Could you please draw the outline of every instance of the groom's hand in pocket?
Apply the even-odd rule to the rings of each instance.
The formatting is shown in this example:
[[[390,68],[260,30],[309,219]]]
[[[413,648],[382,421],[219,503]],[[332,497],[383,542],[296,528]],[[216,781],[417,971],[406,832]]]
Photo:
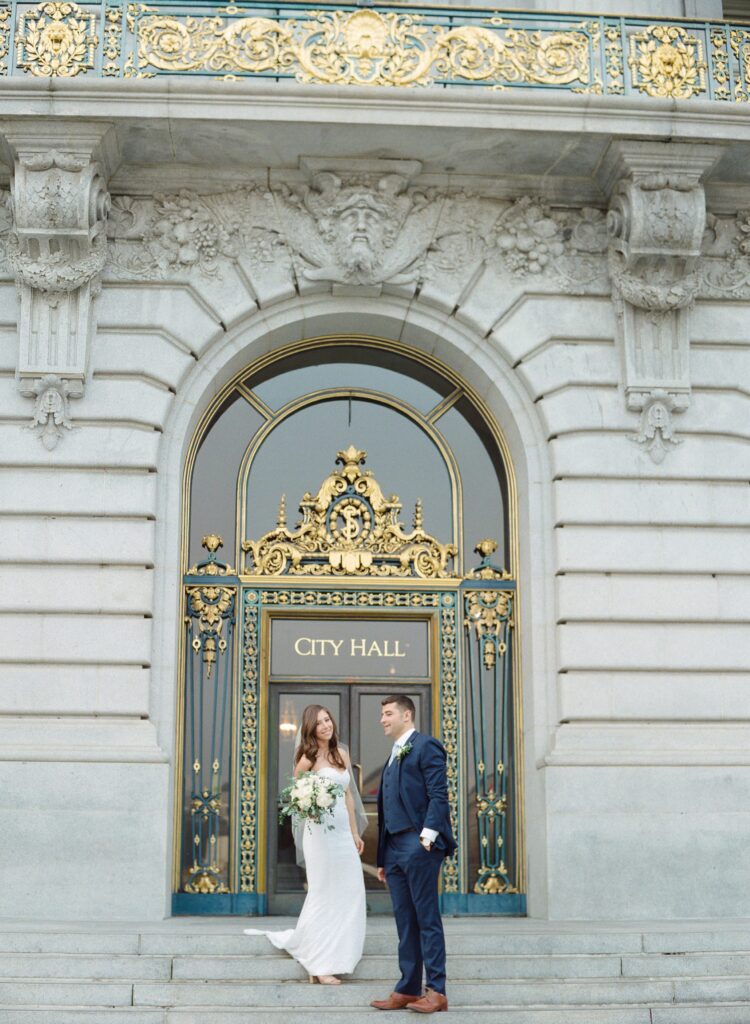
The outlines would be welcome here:
[[[386,880],[385,869],[382,867],[377,867],[377,877],[379,881],[385,884]]]

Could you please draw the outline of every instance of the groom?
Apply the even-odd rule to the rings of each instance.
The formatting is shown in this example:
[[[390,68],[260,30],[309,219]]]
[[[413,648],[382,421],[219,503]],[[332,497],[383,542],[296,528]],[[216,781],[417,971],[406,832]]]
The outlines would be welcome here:
[[[452,834],[447,793],[446,754],[441,744],[431,736],[420,733],[414,727],[415,705],[407,695],[387,696],[382,702],[381,723],[385,732],[394,742],[390,758],[383,771],[378,796],[378,879],[387,882],[391,895],[399,938],[399,962],[401,978],[388,999],[372,1001],[371,1006],[383,1010],[408,1008],[422,1014],[447,1010],[448,1002],[445,993],[446,971],[445,943],[438,899],[438,881],[443,859],[453,854],[456,844]],[[423,966],[426,974],[427,992],[422,994]]]

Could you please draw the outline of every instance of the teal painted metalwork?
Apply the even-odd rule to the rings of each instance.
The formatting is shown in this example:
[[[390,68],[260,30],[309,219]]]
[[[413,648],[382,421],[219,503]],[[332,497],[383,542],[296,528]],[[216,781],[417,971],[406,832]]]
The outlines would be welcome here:
[[[244,893],[257,893],[259,889],[259,805],[260,799],[259,776],[261,768],[259,757],[260,701],[260,592],[254,589],[244,589],[242,598],[243,618],[241,657],[241,688],[239,724],[239,756],[235,771],[240,798],[238,839],[239,847],[235,861],[240,869],[234,886]]]
[[[491,557],[497,545],[487,540],[478,546],[484,557],[470,579],[462,584],[465,635],[464,652],[464,683],[468,720],[466,725],[467,771],[475,776],[468,797],[475,817],[468,823],[473,881],[469,886],[475,894],[493,896],[516,895],[519,891],[519,815],[521,811],[517,797],[516,776],[518,768],[516,695],[514,691],[513,654],[515,583],[501,567],[492,564]]]
[[[454,829],[460,835],[462,777],[459,753],[459,733],[457,593],[424,590],[342,589],[302,589],[270,586],[261,590],[244,592],[243,676],[242,773],[240,784],[242,795],[241,813],[242,825],[240,858],[242,891],[249,891],[257,872],[253,851],[258,840],[257,822],[261,803],[258,782],[261,770],[260,749],[257,740],[257,724],[248,726],[245,720],[247,712],[254,716],[258,705],[258,615],[263,609],[297,608],[314,609],[335,614],[346,608],[382,610],[390,613],[413,612],[419,608],[434,614],[439,656],[438,717],[441,724],[441,738],[446,748],[449,796]],[[465,850],[461,844],[453,858],[445,862],[443,870],[443,892],[458,893],[464,868]]]
[[[518,893],[514,894],[508,893],[497,895],[493,895],[469,893],[441,894],[441,911],[444,915],[499,916],[526,916],[526,895]]]
[[[438,656],[438,718],[448,761],[449,795],[455,833],[463,838],[455,857],[444,864],[442,897],[445,913],[520,913],[515,793],[515,718],[512,663],[513,611],[516,584],[486,555],[470,578],[448,590],[362,588],[358,589],[244,586],[213,550],[206,561],[194,566],[184,579],[186,600],[185,773],[183,827],[183,883],[174,903],[175,913],[238,913],[265,914],[261,819],[264,778],[261,737],[261,662],[260,623],[263,610],[302,609],[340,615],[344,609],[413,613],[418,608],[433,616]],[[233,704],[238,703],[234,765],[228,764],[227,722]],[[242,618],[241,645],[238,658],[232,652],[237,595],[241,591]],[[231,876],[226,855],[219,864],[216,850],[221,836],[234,837]],[[233,810],[220,779],[233,778],[239,801]],[[459,612],[464,622],[463,673],[459,664]]]
[[[267,901],[264,894],[240,894],[236,893],[222,894],[193,895],[181,892],[172,894],[172,915],[177,916],[221,916],[225,915],[246,916],[265,916],[267,912]]]
[[[184,876],[182,888],[189,894],[229,893],[228,858],[219,851],[223,844],[227,852],[230,814],[228,794],[230,773],[228,742],[231,726],[231,697],[233,686],[233,654],[237,581],[228,565],[218,560],[216,554],[218,538],[204,538],[204,546],[209,548],[208,558],[194,566],[185,578],[186,675],[185,680],[185,742],[183,762],[184,787],[182,869]]]
[[[706,99],[722,102],[747,102],[750,92],[750,25],[681,20],[605,17],[432,6],[324,4],[288,3],[269,6],[258,0],[222,5],[196,0],[159,0],[154,4],[107,0],[77,3],[48,0],[34,5],[0,1],[0,76],[148,78],[166,75],[286,79],[320,84],[433,87],[475,86],[506,90],[522,88],[614,96],[633,95],[676,100]]]

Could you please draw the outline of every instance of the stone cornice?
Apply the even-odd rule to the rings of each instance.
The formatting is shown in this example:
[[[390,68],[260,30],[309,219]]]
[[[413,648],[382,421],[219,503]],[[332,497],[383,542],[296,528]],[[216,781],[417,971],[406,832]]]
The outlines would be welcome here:
[[[417,124],[474,129],[520,128],[552,132],[574,131],[591,134],[620,135],[722,142],[750,140],[750,120],[746,104],[723,104],[702,100],[683,101],[626,97],[529,92],[494,92],[458,85],[449,91],[391,90],[360,86],[321,86],[257,80],[236,81],[175,79],[140,80],[12,78],[4,81],[0,97],[0,117],[44,116],[75,117],[100,117],[107,120],[140,122],[153,119],[235,121],[239,123],[274,120],[284,122],[299,117],[307,122],[343,121],[333,112],[358,110],[361,123],[396,124],[410,130]]]
[[[453,184],[508,198],[530,192],[565,205],[607,205],[606,170],[600,171],[608,143],[619,136],[725,145],[727,156],[704,184],[712,210],[725,215],[747,207],[750,186],[744,178],[744,152],[750,136],[747,105],[649,100],[643,98],[544,94],[537,92],[504,93],[460,87],[441,92],[305,85],[290,82],[185,80],[7,79],[0,94],[0,120],[34,124],[43,117],[73,125],[78,119],[102,119],[110,123],[124,162],[110,179],[112,190],[129,193],[186,187],[203,191],[247,181],[248,168],[239,145],[232,143],[249,132],[257,155],[267,123],[272,122],[279,164],[253,156],[272,175],[298,167],[300,158],[317,155],[309,137],[309,126],[338,126],[347,133],[346,155],[353,157],[385,147],[394,158],[421,161],[430,185]],[[538,146],[554,135],[556,153],[570,153],[557,164],[540,168]],[[511,142],[515,151],[513,168],[502,166],[502,146],[510,144],[508,133],[524,133]],[[222,167],[214,168],[217,147],[226,155]],[[528,141],[531,147],[526,155],[519,147]],[[461,162],[460,152],[471,153],[471,158]],[[496,148],[501,160],[491,159]],[[449,163],[446,150],[456,156]],[[138,145],[132,145],[136,128]]]

